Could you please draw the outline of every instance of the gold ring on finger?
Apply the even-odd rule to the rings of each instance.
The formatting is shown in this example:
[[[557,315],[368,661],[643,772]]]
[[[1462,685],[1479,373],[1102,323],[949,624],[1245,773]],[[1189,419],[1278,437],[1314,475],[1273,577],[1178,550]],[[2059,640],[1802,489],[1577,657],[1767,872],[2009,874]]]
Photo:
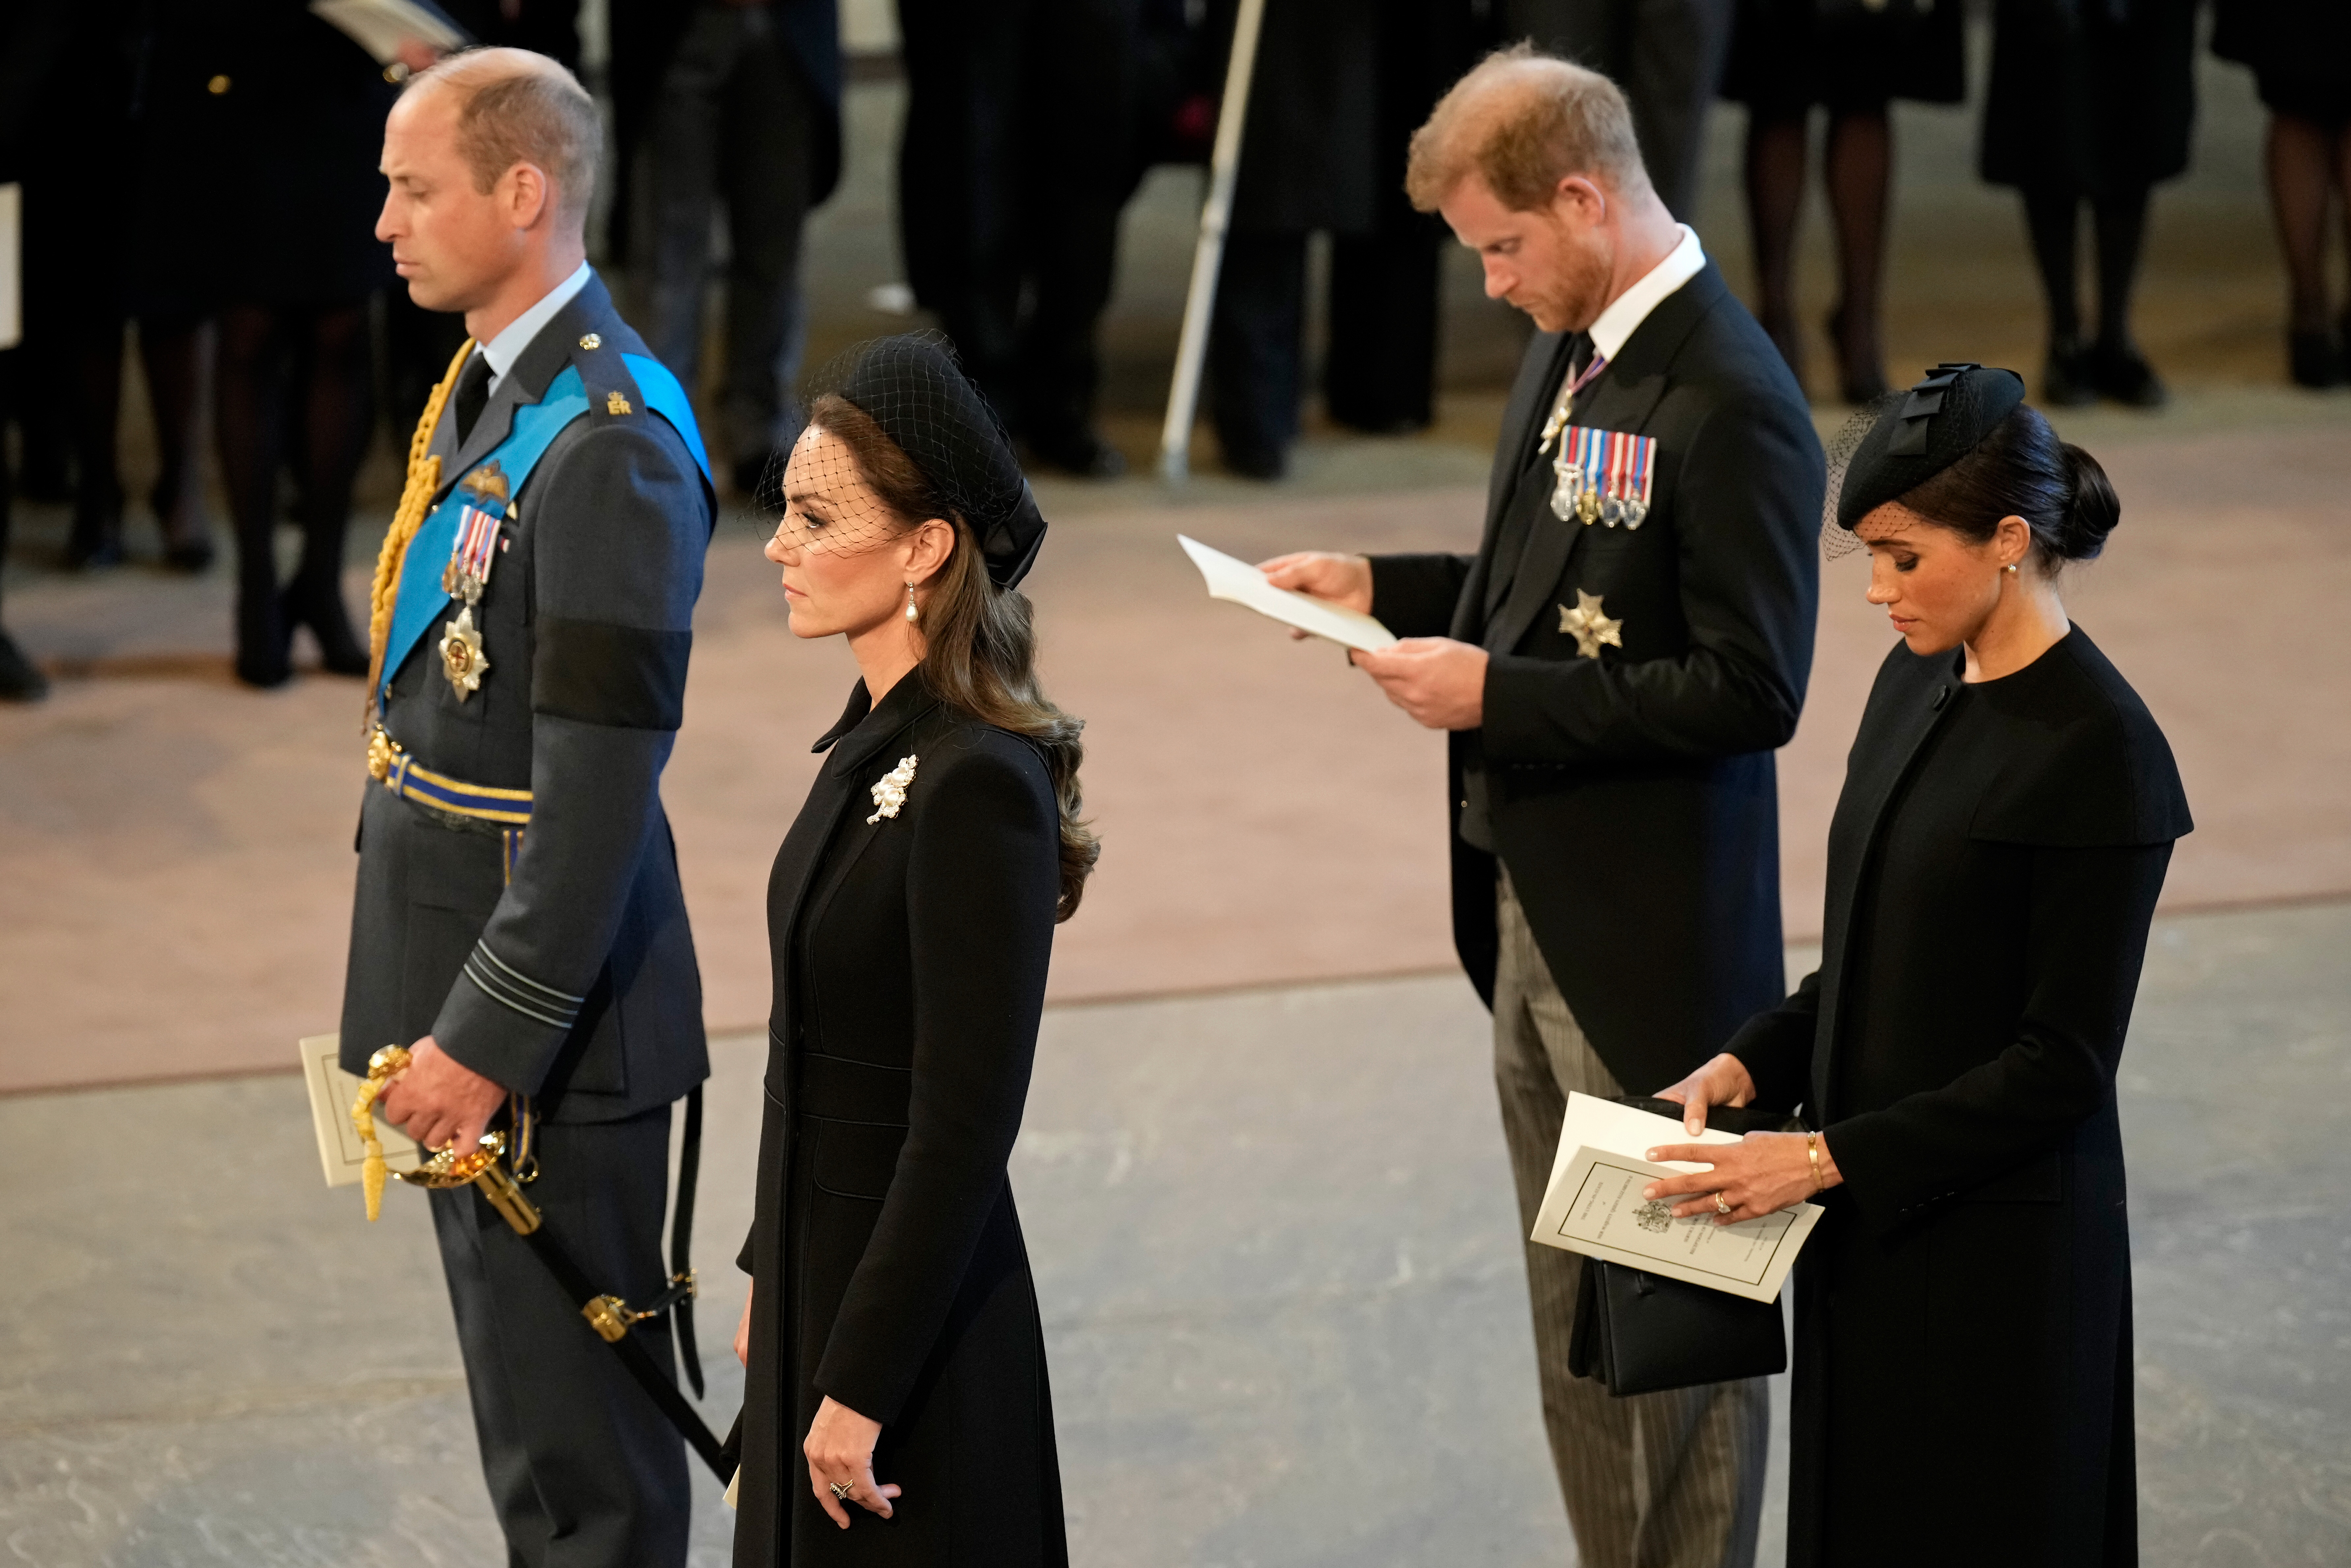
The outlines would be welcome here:
[[[1728,1216],[1733,1212],[1733,1206],[1728,1202],[1723,1193],[1719,1191],[1714,1197],[1716,1208],[1719,1215]]]
[[[830,1490],[837,1501],[847,1501],[854,1491],[854,1482],[835,1482],[830,1484]]]

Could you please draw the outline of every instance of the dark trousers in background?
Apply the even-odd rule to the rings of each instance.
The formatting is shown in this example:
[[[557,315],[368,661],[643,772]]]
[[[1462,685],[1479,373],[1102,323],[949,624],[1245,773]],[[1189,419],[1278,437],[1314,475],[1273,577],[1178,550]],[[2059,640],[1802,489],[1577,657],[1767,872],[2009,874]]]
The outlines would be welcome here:
[[[753,487],[771,452],[788,449],[800,424],[794,391],[806,336],[799,272],[802,228],[810,204],[813,110],[811,92],[765,10],[705,4],[689,24],[660,84],[649,136],[652,266],[652,329],[646,335],[655,354],[690,391],[698,385],[713,211],[723,203],[730,237],[719,426],[742,488]]]
[[[237,542],[236,672],[247,684],[273,687],[290,677],[289,645],[296,626],[308,626],[319,643],[323,666],[337,674],[365,674],[370,657],[353,630],[341,592],[343,553],[356,476],[371,428],[372,366],[368,302],[364,298],[324,305],[234,304],[220,313],[215,410],[222,478],[229,497]],[[291,469],[303,545],[295,576],[281,590],[274,554],[281,469]]]
[[[1677,218],[1688,222],[1696,198],[1707,115],[1719,85],[1731,36],[1734,0],[1504,0],[1503,17],[1508,37],[1531,39],[1537,47],[1596,69],[1616,82],[1627,94],[1645,164],[1656,191]]]
[[[519,1236],[471,1187],[430,1194],[488,1489],[508,1545],[510,1568],[682,1568],[687,1552],[690,1495],[684,1442]],[[595,1285],[632,1301],[649,1301],[665,1286],[661,1243],[666,1204],[670,1107],[616,1123],[542,1124],[535,1134],[539,1176],[526,1190],[552,1235]],[[674,1366],[673,1339],[666,1317],[634,1330],[657,1365]]]
[[[1436,220],[1408,211],[1376,233],[1332,236],[1323,383],[1326,410],[1338,423],[1375,434],[1419,429],[1431,423],[1437,337],[1437,283],[1443,234]],[[1241,231],[1228,235],[1212,318],[1208,371],[1213,420],[1228,466],[1259,477],[1278,473],[1298,432],[1303,391],[1308,235]]]
[[[966,366],[1009,428],[1042,444],[1065,444],[1090,433],[1100,371],[1094,331],[1113,286],[1119,214],[1131,183],[1136,19],[1135,0],[899,0],[909,99],[900,162],[900,227],[908,279],[920,304],[936,313]]]

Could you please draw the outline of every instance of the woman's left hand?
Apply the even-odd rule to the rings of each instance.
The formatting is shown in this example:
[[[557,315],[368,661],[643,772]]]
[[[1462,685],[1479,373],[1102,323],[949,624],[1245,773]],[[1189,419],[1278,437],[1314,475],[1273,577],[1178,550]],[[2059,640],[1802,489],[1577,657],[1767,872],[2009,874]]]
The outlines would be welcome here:
[[[872,1458],[883,1426],[828,1396],[824,1397],[804,1444],[812,1492],[821,1507],[841,1529],[849,1529],[851,1521],[842,1502],[851,1500],[887,1520],[893,1513],[892,1500],[903,1494],[898,1484],[876,1484]],[[831,1488],[838,1482],[844,1490],[837,1495]]]
[[[1643,1189],[1646,1198],[1700,1197],[1674,1205],[1675,1218],[1706,1215],[1721,1226],[1756,1218],[1809,1198],[1841,1181],[1823,1136],[1820,1140],[1817,1184],[1804,1134],[1750,1133],[1738,1145],[1667,1145],[1647,1150],[1646,1157],[1654,1162],[1709,1163],[1710,1171],[1660,1179]]]

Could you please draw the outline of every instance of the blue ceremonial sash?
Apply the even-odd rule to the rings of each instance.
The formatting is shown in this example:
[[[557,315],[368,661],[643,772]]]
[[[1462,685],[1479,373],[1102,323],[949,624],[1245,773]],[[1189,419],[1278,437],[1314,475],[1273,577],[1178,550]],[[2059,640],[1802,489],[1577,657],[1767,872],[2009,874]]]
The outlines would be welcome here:
[[[623,352],[622,358],[636,382],[649,407],[664,417],[679,434],[706,480],[712,478],[709,461],[687,393],[673,373],[654,359]]]
[[[387,700],[390,685],[406,658],[453,601],[439,571],[455,547],[465,511],[470,507],[504,517],[509,500],[465,489],[461,479],[420,526],[405,551],[386,649],[378,701]],[[536,403],[517,407],[508,437],[467,470],[468,475],[496,463],[506,478],[506,497],[517,497],[533,467],[560,433],[591,407],[577,367],[568,364]],[[687,394],[674,375],[653,360],[632,354],[622,355],[649,407],[676,428],[707,480],[711,470]]]

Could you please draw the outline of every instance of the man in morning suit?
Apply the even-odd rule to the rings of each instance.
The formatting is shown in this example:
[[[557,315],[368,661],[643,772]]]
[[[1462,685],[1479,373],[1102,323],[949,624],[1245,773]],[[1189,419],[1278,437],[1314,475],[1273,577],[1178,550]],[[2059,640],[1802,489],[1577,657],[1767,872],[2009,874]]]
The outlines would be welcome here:
[[[600,1288],[640,1304],[660,1294],[670,1106],[708,1074],[696,961],[657,784],[680,722],[692,620],[715,512],[703,447],[683,392],[620,317],[584,256],[582,234],[601,136],[594,104],[568,71],[539,55],[489,48],[452,56],[412,80],[385,127],[386,204],[378,226],[418,305],[465,315],[471,340],[430,402],[375,582],[369,763],[341,1037],[342,1065],[356,1073],[388,1042],[411,1046],[413,1063],[383,1098],[384,1113],[426,1147],[471,1152],[491,1122],[519,1145],[546,1232]],[[629,1568],[684,1563],[690,1508],[682,1440],[537,1256],[473,1189],[430,1193],[488,1486],[515,1564]],[[673,1362],[667,1322],[636,1330],[664,1372]]]
[[[1811,656],[1824,464],[1800,392],[1765,336],[1646,179],[1623,94],[1601,75],[1519,48],[1490,57],[1454,88],[1415,138],[1407,188],[1482,256],[1489,293],[1529,312],[1537,326],[1504,417],[1481,548],[1474,557],[1294,555],[1266,564],[1271,580],[1371,612],[1405,641],[1354,658],[1416,722],[1450,732],[1454,923],[1459,956],[1494,1015],[1497,1080],[1524,1230],[1532,1228],[1569,1093],[1652,1093],[1709,1058],[1744,1020],[1782,992],[1773,757],[1796,727]],[[1567,1369],[1581,1260],[1532,1243],[1526,1253],[1546,1425],[1580,1555],[1587,1568],[1718,1568],[1753,1561],[1763,1484],[1768,1406],[1761,1379],[1617,1399]]]

